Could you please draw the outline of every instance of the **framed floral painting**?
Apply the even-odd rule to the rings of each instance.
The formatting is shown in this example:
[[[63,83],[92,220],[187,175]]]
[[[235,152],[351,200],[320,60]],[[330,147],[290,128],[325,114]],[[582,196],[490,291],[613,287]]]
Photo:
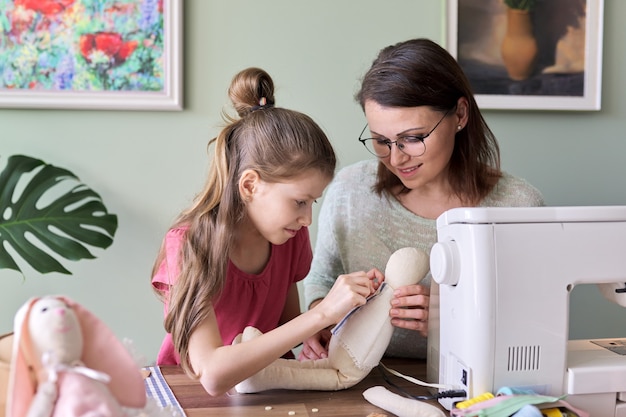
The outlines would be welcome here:
[[[0,108],[36,108],[130,110],[182,110],[182,0],[0,0]]]
[[[447,0],[447,11],[448,25],[446,46],[462,67],[468,77],[480,106],[485,109],[551,110],[601,110],[603,0]]]

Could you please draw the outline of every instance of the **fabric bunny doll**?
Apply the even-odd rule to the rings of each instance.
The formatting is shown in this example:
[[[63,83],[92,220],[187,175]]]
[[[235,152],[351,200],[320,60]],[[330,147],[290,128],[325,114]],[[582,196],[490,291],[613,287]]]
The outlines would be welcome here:
[[[80,305],[66,298],[48,296],[30,300],[21,307],[15,317],[14,340],[7,411],[7,417],[85,417],[90,416],[121,417],[126,415],[122,407],[145,407],[146,395],[143,379],[137,366],[129,352],[104,323]]]
[[[327,358],[310,361],[300,361],[293,359],[278,359],[258,373],[236,385],[235,390],[240,393],[253,393],[273,389],[314,390],[337,390],[349,388],[364,379],[374,367],[378,365],[390,341],[393,331],[389,315],[390,303],[393,296],[394,288],[419,282],[429,272],[429,257],[422,251],[415,248],[402,248],[392,254],[388,261],[385,271],[385,280],[376,294],[371,297],[366,304],[352,311],[334,328]],[[260,331],[252,327],[247,327],[244,332],[236,337],[232,344],[244,342],[260,335]]]

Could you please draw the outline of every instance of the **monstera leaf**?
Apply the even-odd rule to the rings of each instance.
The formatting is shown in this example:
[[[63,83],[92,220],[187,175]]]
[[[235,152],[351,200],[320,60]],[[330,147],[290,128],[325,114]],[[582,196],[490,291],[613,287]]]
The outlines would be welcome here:
[[[72,172],[24,155],[12,155],[7,161],[5,168],[0,174],[0,269],[12,269],[23,273],[16,261],[7,250],[7,245],[34,269],[41,273],[57,272],[67,274],[72,274],[57,259],[52,253],[69,260],[91,259],[95,257],[89,250],[87,245],[99,248],[106,248],[112,244],[117,225],[117,216],[108,212],[99,195],[82,183]]]

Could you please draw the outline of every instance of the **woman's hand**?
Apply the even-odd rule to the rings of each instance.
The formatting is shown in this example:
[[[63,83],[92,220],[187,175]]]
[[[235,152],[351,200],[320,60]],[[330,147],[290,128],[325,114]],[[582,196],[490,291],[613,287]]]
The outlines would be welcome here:
[[[327,328],[320,331],[303,342],[302,349],[297,359],[301,361],[308,360],[314,360],[326,358],[328,355],[328,348],[331,336],[331,330]]]
[[[419,331],[426,338],[428,329],[429,288],[424,286],[415,284],[397,288],[394,292],[394,297],[391,302],[390,316],[392,325],[402,328]]]

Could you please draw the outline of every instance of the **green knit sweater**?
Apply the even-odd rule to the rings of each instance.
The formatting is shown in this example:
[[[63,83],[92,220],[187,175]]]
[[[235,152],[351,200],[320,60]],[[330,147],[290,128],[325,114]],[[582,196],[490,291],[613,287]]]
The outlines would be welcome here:
[[[339,275],[362,270],[366,271],[374,267],[384,272],[387,261],[392,253],[403,247],[416,247],[428,253],[437,240],[436,220],[423,218],[409,211],[395,199],[377,195],[372,190],[376,177],[378,160],[367,160],[356,163],[341,170],[327,190],[317,222],[318,231],[311,270],[303,282],[306,305],[317,299],[325,297]],[[481,206],[499,207],[518,206],[544,206],[542,194],[526,181],[504,173],[494,190],[481,202]],[[426,358],[426,339],[417,332],[396,328],[387,352],[387,356]],[[430,285],[430,274],[420,284]]]

